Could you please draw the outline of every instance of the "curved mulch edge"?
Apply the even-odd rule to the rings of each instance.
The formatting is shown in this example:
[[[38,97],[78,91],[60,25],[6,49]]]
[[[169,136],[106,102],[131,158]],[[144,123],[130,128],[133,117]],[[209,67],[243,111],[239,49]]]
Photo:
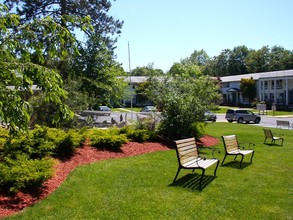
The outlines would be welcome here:
[[[197,139],[197,144],[201,147],[212,147],[216,145],[220,142],[219,139],[209,135],[206,135],[204,136],[198,140]]]
[[[97,149],[90,146],[91,145],[85,144],[82,148],[78,148],[74,156],[68,160],[62,161],[56,160],[56,163],[54,167],[55,173],[53,177],[48,180],[44,183],[42,188],[32,188],[25,191],[18,192],[14,195],[0,194],[0,218],[6,217],[17,213],[24,209],[24,208],[34,204],[45,198],[53,192],[63,183],[70,172],[78,166],[91,163],[96,161],[109,159],[114,158],[120,158],[138,155],[158,151],[162,151],[169,150],[171,147],[170,143],[148,142],[142,143],[130,142],[123,145],[120,152],[115,152]],[[219,143],[218,139],[212,136],[206,135],[198,140],[197,142],[199,146],[210,147],[215,145]]]

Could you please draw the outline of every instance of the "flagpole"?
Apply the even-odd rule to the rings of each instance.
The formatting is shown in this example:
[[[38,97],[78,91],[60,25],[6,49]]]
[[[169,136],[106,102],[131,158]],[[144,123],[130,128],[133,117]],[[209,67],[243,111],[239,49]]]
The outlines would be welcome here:
[[[129,67],[130,81],[130,88],[131,88],[130,90],[131,94],[131,98],[130,102],[131,106],[131,118],[133,121],[133,114],[132,107],[133,109],[132,103],[133,105],[132,101],[133,99],[132,90],[132,86],[131,71],[130,56],[130,45],[128,40],[128,55]]]

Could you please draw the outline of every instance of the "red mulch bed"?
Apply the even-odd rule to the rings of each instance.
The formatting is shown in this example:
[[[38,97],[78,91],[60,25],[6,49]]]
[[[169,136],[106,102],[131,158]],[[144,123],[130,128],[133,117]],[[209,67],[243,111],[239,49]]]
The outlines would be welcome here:
[[[68,160],[64,161],[56,161],[55,170],[55,175],[50,179],[46,181],[41,189],[32,189],[28,191],[23,192],[19,192],[14,195],[0,194],[0,218],[6,217],[14,214],[22,210],[26,207],[36,203],[43,199],[56,190],[61,183],[65,180],[67,176],[72,170],[78,166],[85,164],[91,163],[96,161],[109,159],[112,158],[119,158],[133,156],[152,152],[156,151],[160,151],[169,150],[168,144],[161,143],[155,142],[151,142],[141,143],[131,142],[126,144],[121,148],[121,152],[116,152],[100,150],[94,148],[86,144],[81,148],[77,149],[76,154]],[[219,141],[218,139],[211,136],[206,135],[198,141],[198,145],[208,147],[216,145]]]

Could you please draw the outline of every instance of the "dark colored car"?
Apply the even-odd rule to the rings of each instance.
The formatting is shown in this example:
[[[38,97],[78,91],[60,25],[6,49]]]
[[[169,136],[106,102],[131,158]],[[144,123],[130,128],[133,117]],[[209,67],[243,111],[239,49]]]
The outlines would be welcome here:
[[[229,109],[226,111],[226,115],[225,118],[226,118],[228,122],[232,123],[233,121],[237,121],[237,123],[241,123],[245,122],[248,123],[251,121],[257,124],[261,121],[261,117],[260,116],[253,113],[252,111],[243,109]]]
[[[216,122],[217,118],[216,114],[213,113],[209,111],[207,111],[204,113],[205,121],[209,121]]]

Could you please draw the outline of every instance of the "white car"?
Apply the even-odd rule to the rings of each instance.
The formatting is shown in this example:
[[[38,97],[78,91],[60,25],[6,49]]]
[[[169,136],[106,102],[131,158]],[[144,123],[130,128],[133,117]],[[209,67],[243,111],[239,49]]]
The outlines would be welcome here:
[[[154,106],[146,106],[139,111],[141,112],[153,112],[157,111],[156,107]]]

